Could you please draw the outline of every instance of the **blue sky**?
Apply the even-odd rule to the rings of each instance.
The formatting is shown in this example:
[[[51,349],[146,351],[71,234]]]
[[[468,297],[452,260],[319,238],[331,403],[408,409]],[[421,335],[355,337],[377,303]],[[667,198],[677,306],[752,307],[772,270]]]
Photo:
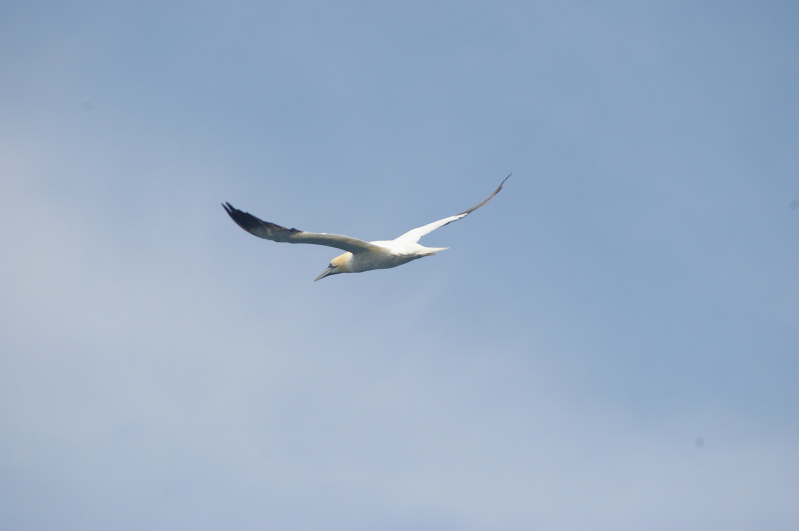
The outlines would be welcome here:
[[[3,529],[237,529],[446,530],[795,529],[799,523],[799,274],[799,9],[790,2],[193,2],[86,2],[71,6],[61,2],[5,2],[0,9],[0,176],[2,180],[0,308],[0,486]],[[219,205],[224,200],[277,224],[382,240],[475,205],[511,171],[514,175],[491,203],[467,218],[427,236],[422,243],[452,249],[395,269],[314,281],[337,250],[260,241],[235,226]]]

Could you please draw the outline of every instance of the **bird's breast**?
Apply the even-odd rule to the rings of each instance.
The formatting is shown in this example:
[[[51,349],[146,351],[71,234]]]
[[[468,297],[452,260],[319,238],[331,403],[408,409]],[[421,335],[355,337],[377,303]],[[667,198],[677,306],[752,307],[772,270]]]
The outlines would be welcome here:
[[[400,250],[392,249],[385,245],[380,245],[388,242],[369,242],[382,247],[378,250],[353,254],[350,262],[350,266],[353,271],[361,272],[376,269],[383,269],[396,267],[419,257],[415,254],[404,253]]]

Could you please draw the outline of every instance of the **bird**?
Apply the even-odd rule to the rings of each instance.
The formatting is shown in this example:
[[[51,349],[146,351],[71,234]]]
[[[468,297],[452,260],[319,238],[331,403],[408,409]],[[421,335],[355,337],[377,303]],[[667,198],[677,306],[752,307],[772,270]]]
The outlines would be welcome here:
[[[433,222],[411,230],[392,240],[369,242],[349,236],[302,231],[295,228],[288,228],[260,219],[253,215],[235,208],[228,202],[222,203],[223,207],[236,224],[246,231],[258,237],[277,242],[313,244],[337,248],[346,252],[330,260],[328,267],[313,281],[315,282],[329,276],[345,273],[358,273],[372,270],[393,268],[417,259],[433,255],[448,248],[436,248],[424,246],[418,243],[421,237],[452,222],[462,219],[487,203],[502,190],[503,185],[512,175],[508,175],[488,197],[477,205],[457,214]]]

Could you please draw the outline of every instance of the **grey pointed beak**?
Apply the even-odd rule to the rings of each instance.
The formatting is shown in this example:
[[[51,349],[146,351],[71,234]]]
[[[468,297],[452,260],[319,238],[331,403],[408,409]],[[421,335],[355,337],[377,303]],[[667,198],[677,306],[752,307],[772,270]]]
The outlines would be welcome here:
[[[335,266],[331,265],[326,269],[314,280],[315,282],[333,273],[335,269]]]

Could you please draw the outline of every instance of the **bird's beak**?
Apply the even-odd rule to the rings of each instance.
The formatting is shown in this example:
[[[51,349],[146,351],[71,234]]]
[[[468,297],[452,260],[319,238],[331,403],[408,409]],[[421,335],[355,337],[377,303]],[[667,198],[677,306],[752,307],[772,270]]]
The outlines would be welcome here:
[[[335,266],[331,265],[321,273],[315,280],[316,281],[317,281],[333,273],[335,268]]]

